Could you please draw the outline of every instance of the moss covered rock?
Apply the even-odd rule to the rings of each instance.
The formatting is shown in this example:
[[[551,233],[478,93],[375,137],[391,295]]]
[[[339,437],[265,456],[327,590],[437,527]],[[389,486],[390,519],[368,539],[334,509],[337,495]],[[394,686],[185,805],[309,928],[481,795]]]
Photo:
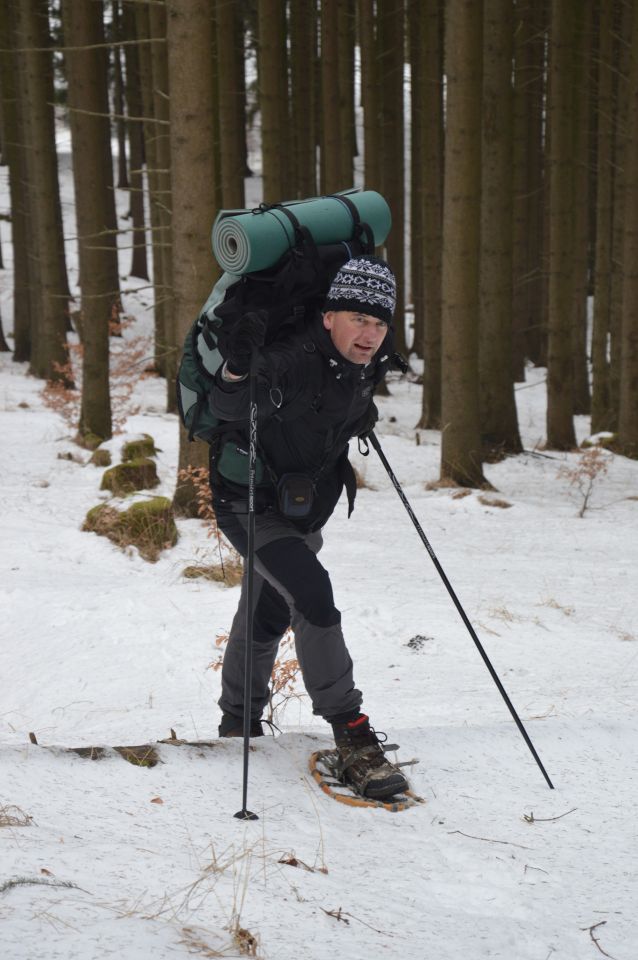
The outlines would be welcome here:
[[[125,442],[122,448],[121,455],[122,461],[127,462],[156,456],[158,452],[153,439],[150,435],[144,434],[142,438]]]
[[[133,504],[127,511],[119,511],[105,504],[98,505],[88,512],[82,529],[105,536],[120,547],[135,546],[143,558],[151,562],[155,562],[163,550],[176,544],[178,537],[171,501],[166,498],[156,497]]]
[[[146,458],[141,458],[116,465],[106,471],[103,476],[100,489],[110,491],[117,496],[123,496],[139,490],[151,489],[159,485],[159,478],[154,460]]]
[[[89,462],[98,467],[110,467],[112,463],[112,457],[110,451],[104,448],[98,448],[93,453]]]
[[[88,432],[78,436],[77,441],[79,445],[88,450],[96,450],[104,441],[105,437],[100,437],[93,433]]]

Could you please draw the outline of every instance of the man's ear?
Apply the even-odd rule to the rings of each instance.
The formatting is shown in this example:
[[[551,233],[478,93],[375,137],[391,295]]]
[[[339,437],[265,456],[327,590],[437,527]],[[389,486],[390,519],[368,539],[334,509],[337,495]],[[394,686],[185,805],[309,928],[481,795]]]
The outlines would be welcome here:
[[[326,330],[332,330],[332,323],[334,315],[334,311],[328,311],[323,314],[323,325]]]

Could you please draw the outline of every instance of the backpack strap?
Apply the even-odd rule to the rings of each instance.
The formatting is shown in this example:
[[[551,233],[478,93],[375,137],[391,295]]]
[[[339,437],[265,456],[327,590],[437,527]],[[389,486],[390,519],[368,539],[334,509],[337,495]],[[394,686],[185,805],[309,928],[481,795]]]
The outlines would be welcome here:
[[[360,214],[356,206],[347,195],[339,194],[331,194],[330,197],[338,200],[347,207],[353,222],[353,237],[357,239],[361,244],[363,253],[374,254],[375,247],[373,231],[368,223],[361,221]]]

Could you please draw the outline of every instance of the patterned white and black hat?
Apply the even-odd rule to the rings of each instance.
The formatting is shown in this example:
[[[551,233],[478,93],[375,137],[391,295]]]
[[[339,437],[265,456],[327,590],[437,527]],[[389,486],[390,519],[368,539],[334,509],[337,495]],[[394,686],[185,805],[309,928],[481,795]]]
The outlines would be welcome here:
[[[393,273],[385,261],[376,257],[367,255],[353,258],[344,264],[337,273],[329,289],[324,306],[324,311],[355,311],[375,317],[391,325],[396,303],[396,281]]]

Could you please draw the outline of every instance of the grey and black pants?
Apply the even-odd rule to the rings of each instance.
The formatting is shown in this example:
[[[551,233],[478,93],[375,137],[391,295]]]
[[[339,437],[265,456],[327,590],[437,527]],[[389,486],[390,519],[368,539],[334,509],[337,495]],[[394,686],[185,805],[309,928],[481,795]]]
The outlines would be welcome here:
[[[254,602],[251,718],[259,719],[268,701],[268,687],[280,640],[290,625],[294,633],[297,657],[314,712],[329,721],[357,711],[362,701],[362,694],[354,686],[352,662],[343,637],[340,613],[335,606],[332,588],[328,573],[317,558],[322,542],[321,531],[303,533],[283,517],[267,512],[256,515],[254,573]],[[246,577],[244,573],[239,606],[232,624],[222,669],[222,692],[219,704],[223,712],[243,717],[246,618],[247,610]],[[216,505],[217,522],[220,529],[245,559],[247,552],[248,515],[232,513]]]

